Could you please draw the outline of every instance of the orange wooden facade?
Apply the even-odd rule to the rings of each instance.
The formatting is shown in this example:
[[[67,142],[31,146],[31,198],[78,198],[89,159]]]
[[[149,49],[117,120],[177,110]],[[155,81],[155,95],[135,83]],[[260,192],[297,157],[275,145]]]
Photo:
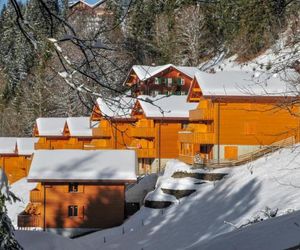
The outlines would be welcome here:
[[[296,141],[299,141],[299,130],[300,120],[298,114],[300,114],[300,110],[298,106],[290,106],[286,108],[279,107],[280,102],[282,105],[283,100],[279,98],[266,98],[262,97],[240,98],[236,98],[224,97],[220,99],[211,99],[202,97],[196,110],[190,110],[190,123],[187,128],[179,132],[179,145],[180,151],[178,158],[192,165],[194,157],[197,153],[203,160],[215,159],[222,160],[232,160],[237,159],[239,155],[249,152],[254,149],[263,147],[290,137],[294,137]]]
[[[172,94],[181,95],[187,95],[188,93],[193,79],[189,76],[180,71],[174,67],[170,66],[170,67],[149,78],[145,80],[139,78],[135,71],[132,69],[129,74],[128,78],[126,79],[125,84],[131,88],[132,93],[134,96],[143,95],[148,95],[155,96],[159,94],[172,95]]]
[[[106,228],[120,225],[124,219],[125,189],[123,182],[119,184],[99,183],[69,183],[46,183],[38,184],[37,187],[30,192],[30,202],[24,211],[18,216],[18,227],[35,227],[42,228],[46,230],[53,229],[76,228],[89,229],[93,230]],[[76,191],[69,189],[72,184],[77,185]],[[76,207],[76,213],[70,213],[70,207]]]
[[[0,167],[3,168],[7,176],[10,185],[17,181],[27,176],[28,174],[29,169],[31,161],[31,157],[29,156],[20,155],[16,154],[10,155],[11,154],[6,155],[2,154],[4,155],[0,155]]]

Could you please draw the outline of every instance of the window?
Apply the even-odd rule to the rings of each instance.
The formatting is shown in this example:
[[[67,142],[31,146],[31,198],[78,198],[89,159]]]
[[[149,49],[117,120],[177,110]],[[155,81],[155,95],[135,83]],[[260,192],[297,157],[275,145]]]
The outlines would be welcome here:
[[[69,207],[68,205],[68,216],[70,217],[74,217],[78,216],[78,206],[74,205],[70,205]]]
[[[183,86],[185,83],[185,81],[182,77],[181,79],[181,85]]]
[[[78,183],[70,183],[69,186],[69,192],[71,193],[78,192]]]
[[[155,80],[155,84],[158,85],[160,84],[160,80],[159,82],[160,79],[156,77]]]
[[[181,91],[181,95],[186,95],[186,92],[185,91]]]
[[[167,83],[168,87],[171,87],[172,85],[172,78],[167,78]]]

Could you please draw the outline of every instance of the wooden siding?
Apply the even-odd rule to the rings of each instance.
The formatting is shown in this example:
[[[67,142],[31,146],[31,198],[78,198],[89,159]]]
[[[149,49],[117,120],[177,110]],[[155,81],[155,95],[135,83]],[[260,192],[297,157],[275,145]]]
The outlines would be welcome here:
[[[298,117],[293,115],[286,109],[279,108],[273,104],[245,103],[225,103],[217,104],[217,102],[214,106],[215,111],[214,128],[216,135],[216,139],[220,144],[247,145],[267,145],[294,135],[299,138],[298,134],[299,132],[299,123],[300,121]],[[298,112],[298,108],[292,108],[293,112]],[[217,121],[220,116],[220,122]]]
[[[31,160],[29,156],[11,155],[7,155],[5,156],[0,156],[0,166],[1,168],[2,166],[6,173],[9,183],[12,184],[17,181],[27,176],[28,174],[30,164]]]
[[[178,140],[178,133],[181,129],[182,125],[179,121],[169,122],[160,122],[158,121],[155,125],[157,133],[156,148],[159,150],[158,155],[161,158],[177,158],[179,153],[178,148],[177,142]]]
[[[123,222],[124,216],[124,185],[100,185],[84,184],[81,192],[73,193],[68,193],[68,184],[63,184],[45,183],[46,206],[45,211],[46,216],[45,220],[47,228],[106,228],[119,225]],[[68,206],[73,205],[78,206],[78,216],[74,217],[68,217]]]
[[[188,93],[190,88],[192,79],[175,69],[171,67],[162,72],[157,75],[152,77],[147,80],[142,82],[133,71],[131,73],[128,78],[125,85],[133,87],[132,88],[132,92],[137,95],[143,94],[146,95],[151,95],[154,91],[158,91],[159,95],[160,94],[176,93],[176,91]],[[156,77],[163,78],[170,78],[175,79],[180,78],[184,79],[184,85],[180,86],[176,84],[172,84],[172,86],[168,86],[168,84],[155,84],[155,79]]]

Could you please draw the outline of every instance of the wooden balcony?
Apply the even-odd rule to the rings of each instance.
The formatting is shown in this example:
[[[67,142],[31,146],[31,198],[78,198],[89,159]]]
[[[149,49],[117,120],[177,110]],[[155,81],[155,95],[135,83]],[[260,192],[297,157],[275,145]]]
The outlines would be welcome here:
[[[202,120],[206,121],[210,121],[214,120],[214,114],[213,109],[207,109],[197,108],[199,109],[191,110],[189,112],[189,120],[194,121],[198,121]]]
[[[24,213],[19,214],[18,217],[18,221],[17,223],[19,228],[27,228],[32,227],[37,228],[42,227],[42,219],[41,215],[33,215],[27,214],[23,212]]]
[[[182,143],[199,144],[215,144],[215,134],[213,133],[194,132],[190,131],[180,131],[178,134],[178,141]]]
[[[187,164],[193,165],[192,164],[194,163],[194,156],[186,155],[179,154],[178,159],[179,160]]]
[[[107,138],[111,137],[111,128],[107,127],[101,127],[97,128],[93,128],[92,130],[92,133],[93,137],[102,138]]]
[[[136,151],[137,153],[138,158],[156,158],[156,149],[154,148],[140,148],[132,147],[128,147],[128,149],[131,149]]]
[[[75,143],[67,143],[63,145],[62,144],[62,149],[83,149],[84,147],[83,142],[79,142]]]
[[[35,203],[42,203],[43,201],[42,191],[35,189],[33,190],[31,190],[30,193],[30,202]]]
[[[38,142],[34,144],[35,151],[36,150],[51,149],[51,144],[49,140],[48,142],[44,143],[40,143]]]
[[[153,127],[133,127],[135,128],[131,128],[130,133],[131,137],[142,138],[154,138],[155,136],[155,128]]]

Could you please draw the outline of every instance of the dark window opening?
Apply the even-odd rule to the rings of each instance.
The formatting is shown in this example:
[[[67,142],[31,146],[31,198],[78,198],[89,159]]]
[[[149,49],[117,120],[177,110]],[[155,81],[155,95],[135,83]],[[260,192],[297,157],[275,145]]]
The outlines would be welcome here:
[[[69,186],[69,192],[78,192],[78,183],[70,183]]]
[[[68,215],[69,217],[73,217],[78,216],[78,206],[72,205],[70,206],[68,206]]]

